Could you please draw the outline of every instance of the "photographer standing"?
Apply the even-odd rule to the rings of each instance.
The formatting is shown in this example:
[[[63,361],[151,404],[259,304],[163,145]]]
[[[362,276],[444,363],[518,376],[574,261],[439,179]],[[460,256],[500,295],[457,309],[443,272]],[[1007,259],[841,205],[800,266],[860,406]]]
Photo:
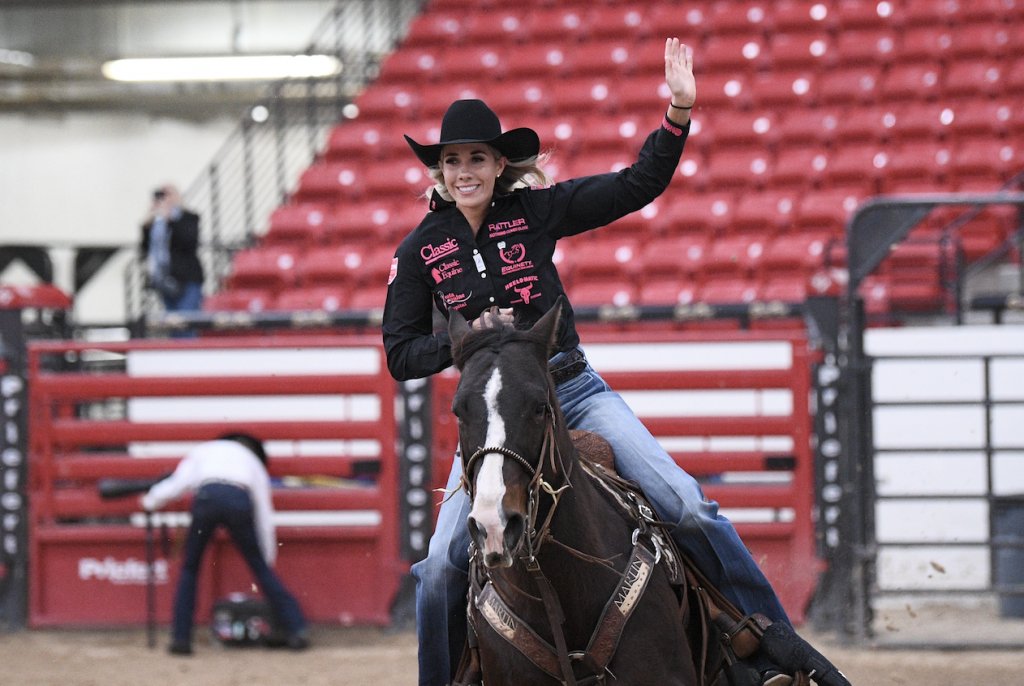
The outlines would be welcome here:
[[[172,185],[166,185],[153,192],[153,203],[146,222],[142,227],[142,252],[147,262],[148,286],[159,294],[167,312],[193,311],[200,309],[202,298],[203,271],[197,255],[199,235],[199,215],[180,207],[180,192]]]

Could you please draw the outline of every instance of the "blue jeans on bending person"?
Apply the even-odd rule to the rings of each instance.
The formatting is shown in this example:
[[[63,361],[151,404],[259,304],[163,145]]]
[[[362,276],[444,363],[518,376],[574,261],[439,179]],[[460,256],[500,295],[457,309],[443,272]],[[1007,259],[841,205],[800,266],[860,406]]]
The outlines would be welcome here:
[[[191,645],[197,579],[203,552],[218,526],[225,526],[237,548],[251,570],[267,600],[289,637],[300,636],[305,632],[306,623],[298,604],[266,562],[259,548],[254,523],[254,511],[249,492],[244,488],[222,483],[211,483],[202,486],[196,493],[191,510],[192,519],[185,543],[184,556],[175,600],[172,636],[173,643],[179,645]]]
[[[706,500],[698,483],[671,458],[621,398],[588,364],[584,372],[556,387],[556,391],[568,428],[600,433],[614,448],[616,469],[622,477],[638,482],[664,521],[676,523],[672,537],[716,587],[745,614],[762,613],[774,621],[789,620],[773,589],[736,533],[731,522],[719,514],[717,503]],[[450,683],[461,656],[466,634],[466,611],[470,538],[466,524],[470,509],[469,498],[461,490],[441,506],[435,530],[429,544],[428,557],[411,567],[417,583],[417,625],[419,644],[419,685],[424,686],[444,686]],[[461,461],[456,458],[446,488],[458,488],[461,475]],[[553,367],[565,353],[558,354],[550,360]]]

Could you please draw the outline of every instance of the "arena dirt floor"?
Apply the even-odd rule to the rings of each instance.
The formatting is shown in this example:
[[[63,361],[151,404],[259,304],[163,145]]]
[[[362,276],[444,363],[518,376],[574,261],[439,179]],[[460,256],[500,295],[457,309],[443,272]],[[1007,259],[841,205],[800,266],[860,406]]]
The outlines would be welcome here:
[[[416,681],[416,650],[413,632],[363,628],[346,629],[318,627],[312,632],[313,646],[303,653],[257,648],[225,649],[197,639],[195,655],[176,658],[165,653],[166,632],[160,633],[157,649],[147,649],[145,631],[22,631],[0,635],[0,686],[413,686]],[[838,646],[825,636],[802,632],[845,672],[855,686],[953,686],[993,684],[1003,686],[1024,686],[1024,650],[978,651],[855,650]]]

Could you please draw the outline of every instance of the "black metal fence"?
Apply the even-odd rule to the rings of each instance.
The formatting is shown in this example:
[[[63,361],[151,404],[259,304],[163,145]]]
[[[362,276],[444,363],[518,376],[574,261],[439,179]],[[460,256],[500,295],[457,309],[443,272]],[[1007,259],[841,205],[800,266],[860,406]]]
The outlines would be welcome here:
[[[327,78],[282,80],[267,86],[267,96],[253,105],[201,175],[183,192],[183,204],[201,215],[200,258],[206,270],[206,291],[217,289],[229,270],[232,256],[238,249],[250,246],[265,229],[270,213],[287,199],[300,175],[313,161],[324,146],[329,130],[347,114],[345,108],[376,74],[381,60],[395,47],[422,4],[420,0],[340,0],[318,28],[305,53],[336,56],[343,65],[339,74]],[[126,313],[130,323],[161,309],[157,298],[144,288],[144,264],[136,260],[131,263],[125,273]]]

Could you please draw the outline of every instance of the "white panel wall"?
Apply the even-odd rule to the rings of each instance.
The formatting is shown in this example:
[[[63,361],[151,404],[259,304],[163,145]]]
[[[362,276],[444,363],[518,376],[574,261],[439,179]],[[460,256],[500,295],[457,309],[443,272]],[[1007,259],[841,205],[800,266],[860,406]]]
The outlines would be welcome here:
[[[882,590],[986,590],[991,588],[989,495],[1024,495],[1024,326],[961,326],[869,330],[865,336],[865,351],[876,358],[872,373],[873,419],[876,490],[876,539],[879,544],[876,579]],[[991,401],[991,426],[986,426],[985,397],[986,387]],[[983,356],[1008,356],[991,358],[987,379]],[[990,463],[986,448],[987,431],[993,450]]]

